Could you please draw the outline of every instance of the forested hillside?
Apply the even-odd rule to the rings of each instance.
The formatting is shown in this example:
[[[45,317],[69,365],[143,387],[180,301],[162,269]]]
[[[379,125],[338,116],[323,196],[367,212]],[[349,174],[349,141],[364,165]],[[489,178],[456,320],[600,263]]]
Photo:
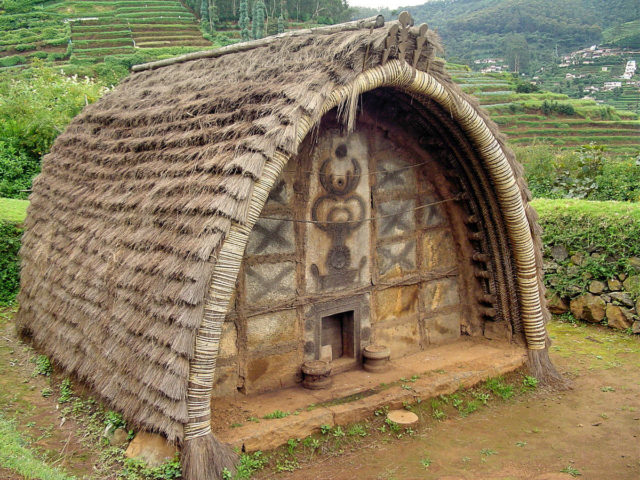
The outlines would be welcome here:
[[[595,43],[601,43],[604,39],[616,43],[619,38],[627,43],[630,36],[640,33],[633,26],[640,27],[637,23],[616,29],[621,24],[640,19],[640,2],[636,0],[438,0],[407,8],[417,22],[425,22],[438,30],[446,46],[447,60],[470,64],[475,59],[494,56],[505,57],[513,67],[517,57],[521,71],[532,71],[544,64],[553,61],[557,55]],[[360,16],[370,15],[374,9],[359,9]],[[603,32],[608,29],[607,34],[603,36]],[[388,10],[382,12],[391,15]]]

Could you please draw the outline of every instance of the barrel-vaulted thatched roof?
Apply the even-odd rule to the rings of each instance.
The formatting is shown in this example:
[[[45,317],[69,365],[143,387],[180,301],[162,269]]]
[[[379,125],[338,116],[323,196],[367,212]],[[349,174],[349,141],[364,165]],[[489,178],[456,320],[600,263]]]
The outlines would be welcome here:
[[[425,29],[392,27],[391,36],[388,28],[366,29],[283,37],[239,53],[180,62],[134,73],[96,103],[86,107],[59,138],[44,160],[41,175],[35,180],[23,238],[19,324],[41,350],[84,382],[137,426],[165,434],[172,441],[181,441],[190,418],[189,395],[203,386],[193,374],[196,336],[203,320],[205,300],[218,280],[211,278],[230,230],[247,222],[256,187],[272,160],[294,156],[306,132],[315,125],[331,101],[346,105],[336,92],[357,94],[353,83],[365,73],[392,62],[406,82],[415,80],[416,72],[425,72],[450,96],[449,113],[473,102],[451,82],[435,52],[439,42],[435,34]],[[498,140],[499,153],[510,161],[509,178],[517,179],[519,191],[510,199],[527,209],[527,193],[520,180],[520,172],[486,114],[470,109]],[[529,316],[540,315],[540,299],[536,311]]]

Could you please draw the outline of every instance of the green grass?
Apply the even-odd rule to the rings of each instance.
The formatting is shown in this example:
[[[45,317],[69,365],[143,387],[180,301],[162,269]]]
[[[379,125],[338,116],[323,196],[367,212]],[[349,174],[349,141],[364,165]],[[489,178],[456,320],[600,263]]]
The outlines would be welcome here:
[[[11,223],[19,223],[23,222],[26,216],[26,210],[29,204],[28,200],[0,198],[0,221],[4,220]]]
[[[11,421],[0,414],[0,467],[8,469],[28,479],[51,480],[71,480],[76,477],[71,477],[47,465],[35,455],[33,451],[28,448],[28,443],[20,435],[16,429],[15,422]]]
[[[561,212],[562,215],[579,217],[585,215],[591,217],[617,217],[640,222],[640,204],[627,202],[605,201],[595,201],[572,199],[550,200],[552,199],[534,199],[532,204],[539,214],[541,218],[550,217]]]

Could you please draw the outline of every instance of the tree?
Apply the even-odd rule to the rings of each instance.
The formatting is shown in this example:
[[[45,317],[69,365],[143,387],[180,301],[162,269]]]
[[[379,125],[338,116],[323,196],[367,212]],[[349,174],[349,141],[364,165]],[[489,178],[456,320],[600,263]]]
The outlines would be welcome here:
[[[283,33],[285,29],[283,16],[281,14],[278,18],[277,28],[277,32],[278,34]]]
[[[254,39],[259,39],[265,37],[265,14],[266,8],[263,0],[258,0],[254,5],[253,17],[252,22],[252,33]]]
[[[530,57],[530,52],[528,42],[523,34],[510,34],[505,37],[505,56],[511,70],[516,73],[527,72],[529,67]]]
[[[250,40],[248,27],[249,23],[248,8],[248,0],[241,0],[239,10],[239,20],[238,24],[241,31],[242,40],[246,41]]]
[[[209,20],[210,32],[216,32],[216,26],[219,21],[218,8],[216,0],[209,0],[210,3],[209,8]]]
[[[200,18],[201,22],[205,27],[206,28],[209,24],[209,11],[208,0],[202,0],[200,8]]]

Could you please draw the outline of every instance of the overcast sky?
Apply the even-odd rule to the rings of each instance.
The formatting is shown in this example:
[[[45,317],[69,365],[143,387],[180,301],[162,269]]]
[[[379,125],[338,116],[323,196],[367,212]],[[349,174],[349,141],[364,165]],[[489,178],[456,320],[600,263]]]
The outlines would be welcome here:
[[[350,6],[371,7],[371,8],[386,7],[392,9],[394,9],[400,6],[406,6],[419,5],[424,3],[428,0],[360,0],[349,0],[348,3]]]

